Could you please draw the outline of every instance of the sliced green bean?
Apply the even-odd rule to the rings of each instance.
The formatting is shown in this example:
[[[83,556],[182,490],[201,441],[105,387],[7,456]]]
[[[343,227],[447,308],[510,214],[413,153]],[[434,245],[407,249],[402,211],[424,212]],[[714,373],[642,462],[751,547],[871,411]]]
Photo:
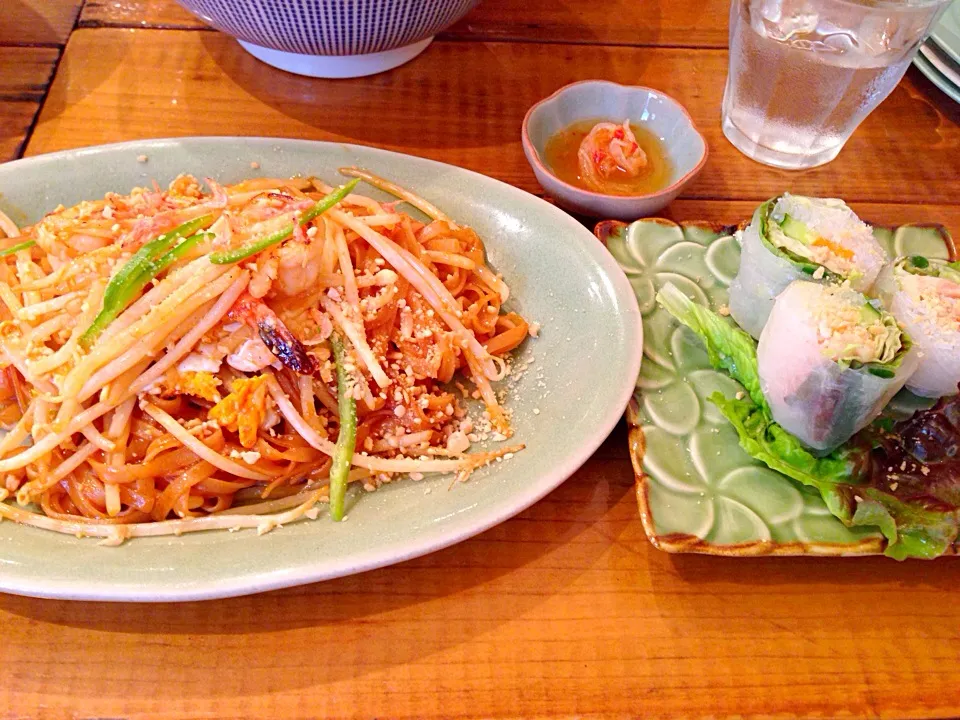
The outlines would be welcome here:
[[[248,258],[286,239],[292,235],[295,229],[294,224],[290,223],[279,230],[262,237],[252,242],[237,248],[211,253],[210,260],[213,264],[232,264]],[[300,226],[305,225],[315,218],[333,207],[347,196],[358,183],[360,179],[354,179],[322,198],[314,205],[303,213],[299,220]]]
[[[212,221],[213,215],[205,215],[180,225],[145,244],[131,257],[111,279],[104,293],[101,310],[79,340],[83,347],[89,347],[115,318],[128,306],[133,299],[160,270],[154,268],[157,259],[167,253],[179,238],[191,235]]]
[[[36,240],[28,240],[23,242],[13,245],[0,251],[0,257],[11,255],[22,250],[30,248],[36,245]]]
[[[342,340],[335,333],[331,338],[337,372],[338,404],[340,428],[330,472],[329,499],[331,516],[334,521],[342,521],[344,513],[344,504],[349,472],[355,448],[357,425],[356,402],[351,393],[350,375],[345,366],[345,351]]]

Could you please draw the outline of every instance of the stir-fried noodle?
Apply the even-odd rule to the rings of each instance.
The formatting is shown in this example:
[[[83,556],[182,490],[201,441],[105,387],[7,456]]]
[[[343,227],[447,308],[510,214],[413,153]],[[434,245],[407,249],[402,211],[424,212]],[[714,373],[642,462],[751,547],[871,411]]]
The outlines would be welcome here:
[[[468,454],[478,436],[510,437],[509,417],[491,383],[504,377],[506,355],[528,336],[528,322],[503,308],[510,289],[486,264],[481,238],[422,199],[363,170],[343,170],[401,198],[384,204],[343,187],[337,190],[314,178],[252,179],[227,187],[181,175],[164,191],[156,187],[58,209],[22,231],[0,212],[0,361],[0,422],[8,431],[0,445],[0,516],[56,531],[120,541],[125,538],[219,528],[257,527],[262,531],[318,512],[314,504],[331,497],[335,506],[346,482],[362,482],[369,490],[401,474],[456,473],[459,478],[518,447]],[[471,418],[463,401],[468,392],[484,403],[483,415]],[[425,225],[399,209],[405,201],[434,219]]]

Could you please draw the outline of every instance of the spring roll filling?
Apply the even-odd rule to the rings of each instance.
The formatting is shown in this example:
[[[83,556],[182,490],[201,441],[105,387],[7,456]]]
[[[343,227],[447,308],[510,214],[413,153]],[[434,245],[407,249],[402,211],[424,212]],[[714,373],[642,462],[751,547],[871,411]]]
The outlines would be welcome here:
[[[837,199],[818,199],[792,195],[786,193],[775,202],[768,218],[765,235],[768,243],[799,264],[818,280],[829,274],[836,276],[836,280],[849,280],[855,284],[867,274],[875,275],[883,261],[883,251],[876,242],[869,226],[858,218],[846,204]],[[865,284],[872,284],[872,279]]]
[[[905,336],[892,315],[881,308],[878,301],[866,301],[862,295],[844,288],[813,286],[808,291],[811,296],[809,311],[816,324],[818,345],[824,356],[844,367],[860,367],[866,365],[892,365],[905,344]]]
[[[893,270],[899,287],[915,305],[922,309],[924,316],[940,330],[952,332],[960,331],[960,270],[952,264],[942,260],[928,259],[922,256],[914,256],[900,259]]]

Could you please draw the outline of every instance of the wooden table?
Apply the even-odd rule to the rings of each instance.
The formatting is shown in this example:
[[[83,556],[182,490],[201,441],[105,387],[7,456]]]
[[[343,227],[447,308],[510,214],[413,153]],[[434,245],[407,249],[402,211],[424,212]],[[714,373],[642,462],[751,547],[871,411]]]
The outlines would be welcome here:
[[[573,478],[530,510],[477,538],[427,557],[359,576],[254,597],[175,605],[78,604],[0,595],[0,714],[4,717],[150,718],[433,717],[718,717],[741,716],[943,717],[960,715],[960,560],[899,563],[884,559],[732,559],[666,555],[650,547],[640,527],[622,427]],[[137,138],[201,134],[277,135],[373,144],[468,167],[540,193],[519,145],[520,120],[530,104],[574,79],[602,78],[663,88],[686,105],[709,141],[711,156],[701,176],[668,211],[673,218],[739,220],[760,200],[786,189],[847,198],[862,216],[878,222],[941,221],[960,234],[960,109],[913,69],[828,167],[794,174],[768,169],[743,158],[722,136],[718,120],[726,66],[727,0],[487,0],[412,63],[387,74],[351,81],[317,81],[288,75],[258,63],[229,38],[210,30],[166,0],[83,0],[5,0],[0,17],[0,161],[66,148]]]

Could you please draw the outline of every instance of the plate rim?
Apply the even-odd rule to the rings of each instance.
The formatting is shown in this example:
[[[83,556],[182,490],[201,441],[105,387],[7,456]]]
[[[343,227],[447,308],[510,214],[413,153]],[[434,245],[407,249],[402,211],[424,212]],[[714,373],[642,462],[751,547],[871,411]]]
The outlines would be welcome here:
[[[933,40],[953,61],[960,63],[960,2],[954,0],[954,5],[948,5],[943,14],[932,30],[930,36]],[[952,14],[956,12],[956,17]]]
[[[287,569],[267,569],[242,572],[225,579],[200,580],[184,586],[171,583],[168,587],[144,589],[135,583],[103,584],[89,580],[82,583],[48,576],[41,579],[12,577],[6,572],[0,574],[0,591],[24,596],[69,600],[124,602],[161,602],[209,600],[241,596],[303,585],[366,572],[436,552],[480,534],[523,512],[565,482],[591,458],[620,420],[633,392],[642,359],[643,327],[638,302],[625,274],[603,244],[598,242],[589,229],[567,213],[534,194],[490,176],[452,164],[368,145],[270,136],[192,136],[151,138],[73,148],[22,158],[0,165],[0,173],[16,172],[20,168],[110,152],[155,152],[173,146],[187,144],[275,150],[277,144],[288,146],[283,152],[295,151],[297,147],[322,149],[330,147],[397,160],[411,160],[439,169],[452,170],[481,185],[489,183],[555,217],[571,230],[563,241],[579,243],[608,282],[618,306],[624,338],[624,367],[616,403],[599,413],[602,417],[563,465],[539,476],[520,492],[514,493],[514,503],[486,512],[452,532],[430,528],[397,548],[372,548],[350,556],[349,562],[318,560]]]
[[[925,55],[918,53],[912,61],[914,65],[927,79],[950,99],[956,102],[960,103],[960,88],[954,86],[947,77],[942,74]]]
[[[956,88],[960,90],[960,65],[952,61],[946,54],[941,47],[934,42],[927,42],[920,46],[919,53],[945,78]],[[956,69],[951,66],[957,65]]]

